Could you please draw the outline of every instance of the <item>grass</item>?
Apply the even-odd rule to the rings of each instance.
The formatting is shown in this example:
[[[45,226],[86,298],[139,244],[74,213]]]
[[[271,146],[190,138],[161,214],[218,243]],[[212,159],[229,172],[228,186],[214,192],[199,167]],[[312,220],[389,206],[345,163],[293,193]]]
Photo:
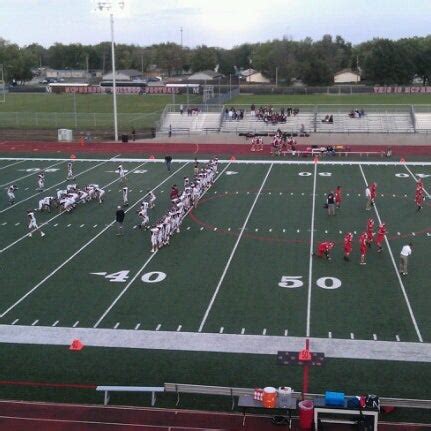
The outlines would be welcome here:
[[[78,184],[109,184],[106,202],[102,205],[92,202],[77,208],[75,212],[58,216],[44,227],[46,238],[26,238],[9,247],[12,243],[26,234],[26,209],[36,207],[35,177],[26,169],[45,168],[57,162],[50,160],[39,162],[30,160],[0,171],[0,184],[17,183],[18,204],[9,210],[3,195],[0,229],[0,249],[10,247],[0,254],[1,312],[13,306],[0,320],[1,324],[48,326],[71,327],[79,320],[79,328],[93,327],[126,286],[130,287],[100,322],[99,328],[133,329],[140,322],[140,329],[153,330],[159,325],[166,331],[197,332],[208,309],[208,316],[203,325],[203,332],[240,334],[243,328],[248,335],[282,336],[287,328],[291,336],[305,337],[308,317],[311,337],[346,339],[372,340],[375,333],[379,340],[417,342],[418,337],[386,244],[381,255],[371,248],[365,267],[359,265],[357,238],[371,215],[377,221],[377,213],[365,211],[363,194],[365,182],[358,165],[317,165],[315,215],[312,223],[313,165],[273,165],[260,196],[256,196],[271,165],[231,165],[200,203],[199,207],[183,223],[182,232],[174,237],[171,246],[160,251],[143,267],[150,257],[149,234],[132,228],[136,221],[133,209],[126,215],[125,237],[116,238],[114,228],[104,229],[112,220],[121,195],[114,170],[118,162],[75,162],[75,173],[89,170],[78,177]],[[284,384],[300,388],[300,371],[278,367],[273,356],[262,355],[122,349],[88,348],[77,354],[71,354],[63,347],[49,346],[49,339],[44,346],[4,345],[0,347],[5,366],[0,374],[6,380],[39,380],[57,382],[111,384],[161,384],[168,381],[247,387]],[[431,274],[429,264],[429,200],[422,213],[417,213],[413,202],[415,183],[406,170],[403,166],[371,165],[364,161],[363,171],[367,181],[378,182],[377,209],[388,227],[390,248],[397,262],[400,249],[405,242],[414,240],[414,248],[409,274],[403,281],[418,327],[426,343],[431,342],[430,293],[427,285]],[[324,369],[314,370],[311,391],[320,392],[326,389],[343,390],[347,393],[372,392],[387,396],[427,398],[427,364],[401,362],[330,359]],[[169,176],[163,164],[146,164],[140,167],[141,173],[129,173],[130,202],[139,202],[147,190],[159,184]],[[169,205],[168,191],[172,183],[182,184],[183,176],[192,174],[192,165],[176,164],[173,176],[156,190],[157,206],[150,214],[150,220],[157,220]],[[312,226],[315,244],[322,240],[335,240],[333,261],[310,260],[309,251]],[[344,188],[344,203],[336,216],[330,219],[323,208],[324,195],[338,184]],[[65,178],[65,162],[47,172],[47,186],[54,189],[41,195],[50,195]],[[347,263],[342,260],[342,235],[349,230],[356,231],[352,261]],[[304,284],[294,290],[278,286],[283,276],[298,277]],[[321,288],[317,280],[330,276],[341,281],[341,287],[332,290]],[[113,283],[94,272],[115,273],[128,270],[124,282]],[[424,174],[427,191],[431,184],[431,166],[410,167],[414,174]],[[145,283],[140,277],[150,272],[163,272],[167,277],[159,283]],[[66,391],[65,399],[95,400],[96,394],[79,395],[74,391]],[[53,397],[43,390],[19,390],[26,397]],[[37,214],[39,223],[47,221],[55,214]],[[16,389],[2,388],[2,396],[9,396]],[[127,169],[137,168],[141,163],[129,162]],[[36,285],[35,290],[20,302],[15,303]],[[12,162],[0,161],[0,168]],[[309,285],[310,261],[312,277]],[[213,306],[209,300],[215,293]]]

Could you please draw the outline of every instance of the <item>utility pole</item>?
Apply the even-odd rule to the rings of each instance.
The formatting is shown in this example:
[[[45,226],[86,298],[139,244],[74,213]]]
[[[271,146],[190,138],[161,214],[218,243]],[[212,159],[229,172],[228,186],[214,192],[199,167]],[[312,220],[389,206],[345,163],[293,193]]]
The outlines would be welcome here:
[[[89,54],[86,54],[86,71],[88,74],[89,70]]]
[[[275,72],[276,88],[278,87],[278,67],[276,67]]]
[[[143,75],[144,72],[144,55],[145,54],[141,53],[141,71]]]
[[[180,27],[180,45],[182,49],[183,46],[183,27]]]

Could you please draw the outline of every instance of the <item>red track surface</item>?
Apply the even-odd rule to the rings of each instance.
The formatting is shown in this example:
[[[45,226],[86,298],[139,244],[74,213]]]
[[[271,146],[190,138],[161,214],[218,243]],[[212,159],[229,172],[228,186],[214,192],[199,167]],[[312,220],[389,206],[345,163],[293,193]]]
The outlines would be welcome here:
[[[66,143],[35,141],[2,141],[0,144],[0,152],[29,153],[48,153],[52,152],[71,153],[104,153],[108,154],[129,153],[142,154],[142,157],[147,157],[154,154],[173,154],[177,153],[200,154],[216,154],[220,156],[244,155],[245,154],[254,156],[259,159],[262,154],[270,155],[270,146],[266,145],[263,152],[251,153],[249,144],[228,144],[222,143],[218,144],[214,143],[209,144],[203,143],[199,144],[187,143],[163,143],[155,141],[150,143],[116,143],[110,142],[94,143],[82,146],[78,143]],[[407,145],[393,147],[393,155],[403,157],[414,155],[418,156],[431,155],[431,146],[412,146]],[[363,152],[384,151],[387,146],[365,145],[360,145],[352,147],[356,151]],[[304,150],[306,145],[298,145],[298,150]]]
[[[17,402],[0,401],[0,431],[27,431],[31,429],[47,431],[88,431],[92,430],[111,431],[129,431],[133,430],[164,431],[238,430],[247,431],[272,431],[288,428],[273,425],[270,416],[263,416],[247,415],[245,426],[242,426],[243,415],[237,413],[233,414],[147,408],[90,406],[84,405]],[[378,428],[382,431],[396,431],[400,430],[411,431],[430,431],[431,425],[396,424],[380,423]],[[329,429],[342,431],[351,429],[351,426],[333,426]],[[294,421],[292,429],[299,430],[297,421]]]

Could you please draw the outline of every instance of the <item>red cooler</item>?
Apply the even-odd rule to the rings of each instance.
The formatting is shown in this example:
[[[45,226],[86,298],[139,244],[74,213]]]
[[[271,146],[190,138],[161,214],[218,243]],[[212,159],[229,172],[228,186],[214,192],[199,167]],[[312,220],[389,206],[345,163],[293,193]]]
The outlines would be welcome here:
[[[308,430],[312,429],[313,423],[314,405],[312,401],[310,400],[303,400],[298,403],[299,413],[299,420],[300,428],[303,430]]]

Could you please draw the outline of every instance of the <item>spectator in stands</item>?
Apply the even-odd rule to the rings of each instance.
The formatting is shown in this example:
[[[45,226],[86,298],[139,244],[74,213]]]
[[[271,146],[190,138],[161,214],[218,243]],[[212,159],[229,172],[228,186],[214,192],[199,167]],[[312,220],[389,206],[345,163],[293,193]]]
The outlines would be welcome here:
[[[324,123],[329,123],[329,115],[327,114],[324,119],[321,120],[323,124]]]
[[[132,141],[134,142],[136,139],[136,131],[133,127],[131,134],[132,134]]]
[[[332,124],[333,124],[333,115],[331,114],[329,118],[329,123]]]
[[[326,151],[327,155],[335,156],[335,150],[333,146],[329,145],[326,147]]]
[[[365,116],[365,112],[363,108],[361,108],[360,113],[361,118],[362,117]]]
[[[180,109],[180,114],[183,115],[184,109],[183,104],[180,104],[180,108],[179,111]]]
[[[389,158],[392,157],[392,149],[391,147],[387,147],[385,152],[385,156]]]
[[[303,134],[305,134],[305,128],[304,124],[301,124],[300,131],[301,136]]]

